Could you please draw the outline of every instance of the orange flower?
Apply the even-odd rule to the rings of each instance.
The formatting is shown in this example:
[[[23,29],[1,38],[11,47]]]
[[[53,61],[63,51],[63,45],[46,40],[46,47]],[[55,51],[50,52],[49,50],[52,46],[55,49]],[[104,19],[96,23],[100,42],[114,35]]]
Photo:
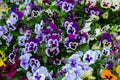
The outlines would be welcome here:
[[[120,66],[119,64],[116,68],[116,72],[120,77]]]
[[[105,80],[117,80],[117,77],[112,74],[111,71],[110,71],[106,69],[107,70],[102,70],[101,73],[101,78],[103,78]]]

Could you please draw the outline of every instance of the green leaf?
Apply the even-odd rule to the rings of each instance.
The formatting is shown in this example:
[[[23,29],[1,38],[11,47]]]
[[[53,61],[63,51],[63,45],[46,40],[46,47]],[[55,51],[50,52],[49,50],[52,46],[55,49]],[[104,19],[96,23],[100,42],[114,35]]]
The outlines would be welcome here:
[[[46,55],[43,57],[44,64],[45,63],[47,63],[47,59],[48,59]]]

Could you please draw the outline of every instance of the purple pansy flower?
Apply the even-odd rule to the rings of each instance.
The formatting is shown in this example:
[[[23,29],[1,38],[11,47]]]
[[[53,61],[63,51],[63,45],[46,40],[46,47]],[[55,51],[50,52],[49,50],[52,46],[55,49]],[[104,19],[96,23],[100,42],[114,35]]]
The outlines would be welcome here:
[[[54,55],[58,55],[59,53],[59,48],[57,47],[46,47],[45,50],[46,55],[49,57],[53,57]]]
[[[111,47],[112,45],[112,36],[108,33],[103,33],[102,37],[99,37],[98,40],[100,42],[102,42],[104,47]]]
[[[7,33],[8,31],[6,27],[7,26],[0,26],[0,37]]]
[[[110,47],[104,47],[102,51],[102,54],[106,56],[109,56],[110,54],[110,49],[111,51]]]
[[[86,52],[83,57],[83,61],[89,64],[91,64],[95,63],[96,59],[96,57],[94,51],[90,50]]]
[[[79,25],[78,24],[73,21],[75,20],[70,19],[66,19],[64,22],[63,26],[64,26],[67,32],[67,34],[71,34],[75,35],[80,29]]]
[[[37,69],[33,75],[33,79],[36,80],[45,80],[46,77],[48,77],[48,79],[53,80],[49,78],[51,77],[51,75],[48,71],[46,67],[41,66],[39,69]]]
[[[39,59],[38,59],[34,57],[32,57],[32,59],[31,57],[29,62],[31,69],[32,67],[32,72],[36,72],[34,71],[37,70],[40,66],[40,64]]]
[[[78,45],[77,40],[76,40],[74,35],[70,34],[69,33],[68,37],[65,38],[64,45],[67,49],[70,49],[75,50],[76,49]]]
[[[40,73],[36,71],[33,76],[33,80],[45,80],[45,75]]]
[[[62,58],[58,57],[54,59],[56,60],[53,61],[53,64],[57,65],[57,66],[61,65],[61,59]]]
[[[65,76],[62,80],[72,80],[70,79],[75,80],[83,80],[79,77],[81,76],[79,76],[73,71],[69,71],[71,72],[67,72]]]
[[[51,23],[48,24],[47,29],[53,31],[57,29],[57,25],[51,22]]]
[[[47,22],[47,18],[43,18],[45,19],[41,20],[40,24],[35,24],[35,33],[38,34],[40,33],[38,32],[42,32],[40,31],[44,29],[43,28],[46,22]]]
[[[75,0],[57,0],[57,1],[56,5],[60,7],[63,11],[68,12],[69,12],[69,11],[74,9],[74,6]]]
[[[40,34],[37,34],[35,38],[40,42],[38,43],[42,43],[44,40],[44,34],[41,32],[38,33]]]
[[[30,58],[32,55],[29,53],[25,53],[27,54],[21,55],[19,59],[20,59],[20,66],[26,70],[28,69],[29,65],[28,63]]]
[[[33,17],[31,16],[37,17],[39,13],[39,10],[36,5],[35,5],[31,3],[26,3],[28,4],[24,10],[24,15],[27,16],[28,19],[31,19]]]
[[[26,39],[26,37],[24,36],[18,36],[18,45],[20,46],[24,46]]]
[[[34,40],[30,40],[25,43],[25,52],[29,52],[33,51],[35,54],[37,52],[38,46],[39,41],[36,39],[32,39]]]
[[[6,45],[9,46],[11,41],[12,41],[12,35],[11,37],[10,32],[6,37],[6,35],[2,37],[6,42]]]
[[[25,38],[26,36],[26,40],[27,40],[31,37],[32,33],[32,29],[31,28],[27,28],[24,33]]]
[[[74,67],[78,66],[78,65],[81,60],[80,61],[80,56],[77,54],[73,54],[73,55],[69,57],[68,61],[69,65],[70,63],[72,67]]]
[[[90,8],[89,14],[90,16],[93,15],[99,16],[101,12],[99,8],[95,7],[91,7],[93,8]]]
[[[13,49],[11,53],[9,55],[9,61],[13,64],[15,64],[15,60],[18,54],[18,48],[13,47]]]
[[[76,39],[79,44],[81,44],[85,43],[88,39],[88,34],[84,32],[85,33],[77,33],[75,36]]]
[[[47,42],[46,40],[47,44],[46,47],[59,47],[59,39],[57,35],[51,35],[50,37],[49,35]]]
[[[88,4],[84,6],[84,10],[86,14],[89,14],[90,10],[92,7],[93,6],[91,6]]]
[[[14,26],[18,20],[22,18],[23,17],[23,13],[18,11],[17,8],[11,8],[10,12],[10,16],[6,22],[8,26],[9,29],[14,30],[17,28]]]

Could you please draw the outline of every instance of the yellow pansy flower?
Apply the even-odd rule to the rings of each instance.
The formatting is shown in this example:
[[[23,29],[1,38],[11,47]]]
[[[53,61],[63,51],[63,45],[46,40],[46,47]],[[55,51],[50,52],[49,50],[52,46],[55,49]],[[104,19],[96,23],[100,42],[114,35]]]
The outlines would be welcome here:
[[[5,52],[4,54],[1,50],[0,53],[0,67],[5,66],[7,65],[4,63],[7,59],[7,57],[5,57]]]
[[[109,15],[108,11],[102,14],[103,19],[108,19],[108,13]]]
[[[86,71],[85,70],[81,78],[83,79],[87,78],[91,80],[95,80],[96,79],[93,75],[92,77],[92,71],[90,70]]]

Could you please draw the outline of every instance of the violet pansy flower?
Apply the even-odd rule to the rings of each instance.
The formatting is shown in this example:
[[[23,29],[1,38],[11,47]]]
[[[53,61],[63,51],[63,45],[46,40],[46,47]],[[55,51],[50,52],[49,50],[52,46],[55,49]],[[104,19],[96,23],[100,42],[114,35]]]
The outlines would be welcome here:
[[[94,15],[99,16],[101,12],[99,8],[95,7],[91,7],[93,8],[90,8],[90,12],[89,13],[90,15]]]
[[[33,57],[32,58],[31,57],[29,62],[31,69],[32,67],[32,72],[36,72],[34,71],[36,70],[40,67],[40,63],[38,59]]]
[[[18,36],[18,45],[20,46],[24,46],[26,39],[26,37],[24,36]]]
[[[90,66],[90,64],[94,64],[96,61],[96,57],[94,53],[94,51],[90,50],[86,52],[83,57],[83,61],[89,64]]]
[[[65,76],[62,80],[73,80],[71,79],[76,80],[82,80],[79,75],[78,77],[77,74],[73,71],[69,71],[71,72],[67,72]]]
[[[39,41],[36,39],[32,39],[34,40],[30,40],[25,43],[25,52],[29,52],[33,51],[35,54],[37,52],[38,46]]]
[[[31,37],[32,33],[32,29],[31,28],[27,28],[24,33],[25,38],[26,36],[26,40],[27,40]]]
[[[81,60],[80,61],[80,56],[77,54],[73,54],[73,55],[69,57],[68,61],[69,65],[70,63],[72,67],[74,67],[78,66],[78,65]]]
[[[52,57],[59,54],[59,48],[57,47],[46,47],[45,49],[45,53],[48,57]]]
[[[78,24],[73,21],[75,20],[70,19],[66,19],[64,22],[63,26],[64,26],[67,32],[67,34],[71,34],[75,35],[80,29],[79,25]]]
[[[1,37],[8,32],[7,28],[5,27],[7,26],[0,26],[0,37]]]
[[[48,79],[52,76],[51,75],[48,71],[46,67],[41,66],[39,69],[37,69],[33,75],[33,79],[36,80],[45,80],[45,78],[49,78]],[[52,80],[51,78],[50,80]]]
[[[12,41],[12,37],[13,38],[10,33],[6,36],[6,35],[2,37],[6,42],[6,45],[9,46],[11,41]]]
[[[74,9],[74,5],[75,1],[73,0],[57,0],[57,4],[56,2],[57,6],[59,6],[63,11],[68,12],[69,12],[69,11]]]
[[[18,20],[22,18],[23,17],[23,13],[18,11],[17,8],[11,8],[10,13],[10,17],[8,18],[6,22],[8,26],[9,29],[14,30],[17,28],[14,26]]]
[[[77,48],[78,44],[77,40],[76,40],[74,35],[70,34],[69,33],[68,37],[65,38],[64,45],[67,49],[70,49],[75,50]]]
[[[106,56],[109,56],[110,54],[110,49],[111,51],[110,47],[104,47],[102,51],[102,54]]]
[[[19,59],[20,59],[20,66],[26,70],[27,70],[29,66],[29,62],[28,64],[30,57],[33,56],[29,53],[25,53],[27,54],[21,55]]]

